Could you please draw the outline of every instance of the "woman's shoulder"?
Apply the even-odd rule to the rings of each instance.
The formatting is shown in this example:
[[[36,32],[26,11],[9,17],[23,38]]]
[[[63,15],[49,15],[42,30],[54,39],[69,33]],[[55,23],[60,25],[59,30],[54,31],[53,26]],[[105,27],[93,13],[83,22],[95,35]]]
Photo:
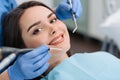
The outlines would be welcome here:
[[[71,79],[73,80],[72,78],[76,78],[74,77],[78,74],[81,74],[81,76],[77,76],[77,78],[81,78],[82,79],[88,77],[92,75],[93,76],[89,78],[94,78],[94,79],[96,78],[98,80],[113,80],[115,79],[120,80],[120,79],[119,75],[118,75],[120,71],[119,66],[120,68],[120,63],[119,59],[109,53],[101,51],[100,52],[86,53],[78,53],[72,56],[64,61],[59,65],[52,70],[48,77],[52,77],[51,76],[55,78],[55,77],[57,78],[53,80],[56,80],[58,77],[65,76],[64,74],[66,74],[66,77],[68,74],[71,78],[72,77]],[[76,79],[74,80],[80,80],[80,79]],[[62,80],[64,79],[59,79]],[[65,80],[67,80],[66,78]]]
[[[76,60],[80,62],[90,62],[94,63],[92,62],[99,63],[100,62],[101,63],[105,63],[103,62],[108,63],[114,63],[114,62],[119,64],[120,66],[120,59],[107,52],[101,51],[97,51],[99,52],[85,53],[77,53],[70,57],[70,60]]]
[[[105,51],[97,51],[95,52],[87,52],[79,53],[75,53],[75,55],[85,55],[83,54],[87,55],[91,55],[102,54],[111,54]]]

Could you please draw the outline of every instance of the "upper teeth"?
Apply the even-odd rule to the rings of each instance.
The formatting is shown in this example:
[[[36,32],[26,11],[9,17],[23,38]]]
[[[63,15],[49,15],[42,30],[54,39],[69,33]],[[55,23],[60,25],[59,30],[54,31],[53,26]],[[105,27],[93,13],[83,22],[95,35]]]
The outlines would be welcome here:
[[[56,43],[62,39],[62,37],[60,37],[53,42],[52,43],[52,44]]]

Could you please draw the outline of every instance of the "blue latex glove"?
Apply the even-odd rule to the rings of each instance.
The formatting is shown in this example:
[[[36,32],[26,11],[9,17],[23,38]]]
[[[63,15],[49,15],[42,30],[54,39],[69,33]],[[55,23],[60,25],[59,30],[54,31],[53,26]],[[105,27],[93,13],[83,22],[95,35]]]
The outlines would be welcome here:
[[[77,19],[81,16],[82,12],[82,8],[80,0],[72,0],[72,9],[71,8],[69,2],[69,0],[64,0],[61,2],[60,3],[56,9],[56,13],[57,17],[61,20],[63,20],[67,19],[72,18],[72,11],[74,12],[76,19]]]
[[[36,48],[38,49],[34,49],[34,50],[23,55],[18,58],[13,65],[8,68],[8,72],[10,79],[11,80],[18,80],[31,79],[35,78],[39,76],[45,72],[48,68],[49,67],[48,60],[50,59],[50,55],[48,51],[49,51],[49,48],[46,46],[42,46],[40,47]]]
[[[2,46],[2,21],[5,15],[11,10],[17,6],[15,0],[0,0],[0,46]]]

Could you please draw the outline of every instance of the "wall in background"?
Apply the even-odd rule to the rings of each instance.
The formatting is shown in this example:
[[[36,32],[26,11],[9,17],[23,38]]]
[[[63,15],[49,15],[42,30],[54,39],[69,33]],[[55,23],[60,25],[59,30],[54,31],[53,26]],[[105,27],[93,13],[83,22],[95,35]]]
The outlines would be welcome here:
[[[53,6],[53,0],[16,0],[16,1],[18,5],[26,1],[40,1],[52,8],[53,8],[54,4]]]

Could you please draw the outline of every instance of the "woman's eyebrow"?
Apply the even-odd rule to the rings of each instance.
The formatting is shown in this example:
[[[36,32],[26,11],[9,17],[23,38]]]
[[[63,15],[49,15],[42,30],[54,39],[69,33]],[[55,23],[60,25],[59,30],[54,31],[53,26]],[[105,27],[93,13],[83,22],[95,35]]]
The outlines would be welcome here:
[[[27,31],[27,32],[33,27],[41,23],[41,21],[38,21],[36,22],[29,27]]]
[[[56,13],[53,12],[51,13],[46,17],[49,18],[54,14]]]
[[[27,31],[27,32],[33,27],[41,23],[41,21],[37,21],[39,22],[36,22],[29,27]],[[54,14],[56,13],[53,12],[51,13],[46,17],[49,18]]]

